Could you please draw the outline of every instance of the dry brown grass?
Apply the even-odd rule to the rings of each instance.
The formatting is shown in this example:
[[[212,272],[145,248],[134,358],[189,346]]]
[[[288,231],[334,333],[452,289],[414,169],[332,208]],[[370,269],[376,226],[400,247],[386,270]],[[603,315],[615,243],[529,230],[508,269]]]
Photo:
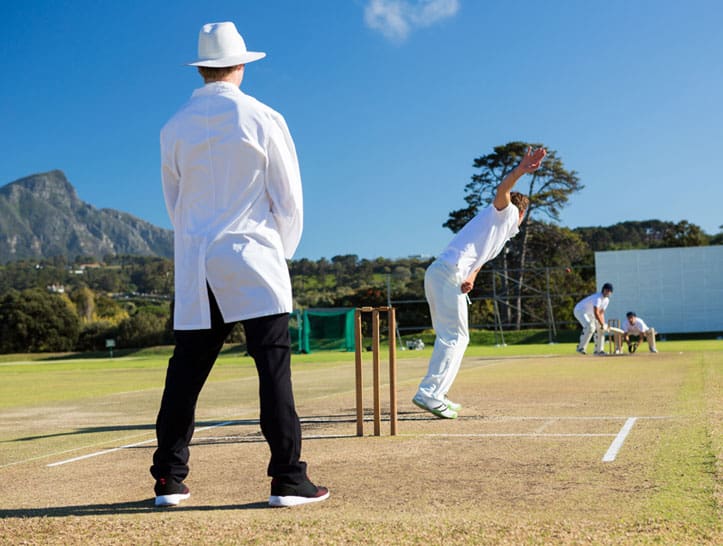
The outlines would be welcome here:
[[[197,419],[204,423],[232,419],[234,424],[197,433],[188,481],[193,497],[175,509],[155,509],[152,505],[152,482],[148,472],[153,442],[52,468],[47,463],[154,438],[151,428],[160,391],[155,389],[3,410],[0,423],[0,543],[15,544],[711,544],[721,543],[720,464],[721,396],[721,352],[699,356],[668,354],[596,359],[573,356],[491,359],[467,357],[452,394],[465,406],[462,419],[442,421],[419,412],[409,401],[427,364],[423,358],[400,359],[400,437],[354,437],[351,362],[294,368],[297,400],[304,423],[304,453],[313,481],[329,486],[333,495],[327,502],[291,509],[267,509],[266,445],[259,439],[254,381],[246,369],[223,369],[203,394]],[[627,417],[640,417],[614,463],[600,461]],[[685,473],[685,483],[675,483],[674,473]]]

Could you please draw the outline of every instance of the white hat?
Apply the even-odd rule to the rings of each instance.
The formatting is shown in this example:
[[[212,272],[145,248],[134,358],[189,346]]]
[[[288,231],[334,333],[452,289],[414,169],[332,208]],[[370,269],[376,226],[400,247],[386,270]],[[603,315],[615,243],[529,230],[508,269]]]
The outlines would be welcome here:
[[[186,64],[193,66],[213,67],[217,68],[228,67],[244,64],[261,59],[267,55],[263,52],[247,51],[244,40],[237,30],[233,22],[206,23],[199,32],[198,49],[199,60]]]

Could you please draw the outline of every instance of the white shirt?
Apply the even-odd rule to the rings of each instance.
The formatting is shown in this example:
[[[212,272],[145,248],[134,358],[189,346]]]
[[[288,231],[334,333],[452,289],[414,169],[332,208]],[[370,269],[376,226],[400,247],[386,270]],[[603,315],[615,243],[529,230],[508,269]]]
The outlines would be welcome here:
[[[468,278],[469,274],[497,256],[507,241],[519,232],[519,209],[511,202],[504,210],[497,210],[493,205],[484,209],[468,222],[455,236],[438,258],[456,267],[464,279]]]
[[[602,293],[595,293],[585,298],[576,304],[573,312],[594,315],[594,306],[602,311],[605,311],[609,303],[609,298],[602,295]]]
[[[301,178],[294,144],[284,119],[280,114],[226,82],[214,82],[196,90],[189,101],[168,122],[161,131],[162,184],[167,209],[174,228],[175,278],[174,329],[209,329],[211,324],[206,282],[210,285],[225,321],[230,322],[292,311],[291,285],[286,260],[292,257],[301,238],[303,219]]]
[[[634,335],[638,335],[644,333],[649,329],[645,322],[641,318],[637,317],[633,320],[633,324],[630,324],[629,320],[625,319],[623,326],[623,331]]]

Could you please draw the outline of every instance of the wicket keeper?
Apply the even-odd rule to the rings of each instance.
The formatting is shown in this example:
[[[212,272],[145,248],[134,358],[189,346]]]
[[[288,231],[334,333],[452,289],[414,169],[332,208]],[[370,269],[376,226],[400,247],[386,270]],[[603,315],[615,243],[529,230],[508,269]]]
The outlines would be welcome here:
[[[656,332],[654,328],[648,326],[641,318],[637,316],[635,312],[631,311],[626,314],[627,319],[623,325],[624,339],[628,346],[629,353],[633,353],[644,338],[646,339],[651,353],[657,353],[656,342],[655,338]],[[638,336],[638,340],[634,341],[630,336]]]

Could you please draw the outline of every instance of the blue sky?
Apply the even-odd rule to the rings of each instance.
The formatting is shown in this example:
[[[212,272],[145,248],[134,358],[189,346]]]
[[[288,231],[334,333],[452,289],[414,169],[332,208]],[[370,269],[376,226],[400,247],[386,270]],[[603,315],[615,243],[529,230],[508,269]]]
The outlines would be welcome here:
[[[714,235],[722,224],[723,182],[718,163],[723,137],[723,1],[613,0],[602,3],[579,1],[387,0],[85,1],[4,2],[0,8],[0,113],[1,185],[34,173],[61,168],[85,202],[126,211],[160,226],[169,227],[159,180],[158,133],[162,125],[202,82],[194,69],[183,65],[195,59],[198,30],[206,22],[234,20],[250,49],[267,52],[267,59],[248,65],[242,89],[283,113],[296,141],[304,184],[306,221],[304,235],[296,256],[314,259],[352,253],[366,258],[437,254],[453,235],[442,226],[450,211],[464,206],[464,187],[473,173],[472,160],[511,140],[538,141],[557,151],[567,168],[578,172],[584,187],[563,210],[561,223],[568,227],[608,225],[627,220],[688,220]]]

